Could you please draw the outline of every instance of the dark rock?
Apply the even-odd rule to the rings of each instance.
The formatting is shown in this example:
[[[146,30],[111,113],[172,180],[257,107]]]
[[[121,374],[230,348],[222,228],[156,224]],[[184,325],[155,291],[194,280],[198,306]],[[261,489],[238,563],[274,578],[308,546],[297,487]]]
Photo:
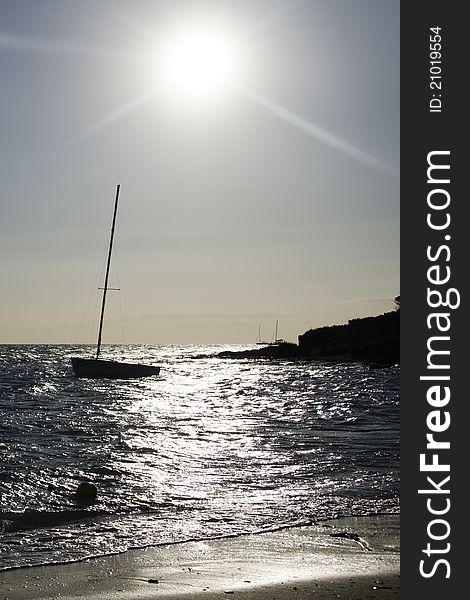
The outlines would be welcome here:
[[[310,330],[299,336],[298,345],[285,342],[266,346],[262,348],[235,352],[227,351],[217,354],[217,358],[277,359],[292,359],[340,362],[362,362],[372,365],[379,366],[390,365],[399,363],[400,357],[400,310],[376,316],[350,320],[347,324],[341,325],[328,326]]]
[[[270,359],[275,358],[279,359],[286,358],[298,358],[299,354],[299,348],[296,344],[285,342],[274,345],[270,345],[257,349],[238,351],[235,352],[231,351],[225,351],[217,354],[217,357],[222,358],[266,358]]]
[[[400,311],[395,311],[372,317],[360,318],[351,320],[345,325],[340,325],[309,330],[299,337],[299,351],[304,357],[324,359],[354,361],[382,364],[394,364],[399,362],[400,351]]]

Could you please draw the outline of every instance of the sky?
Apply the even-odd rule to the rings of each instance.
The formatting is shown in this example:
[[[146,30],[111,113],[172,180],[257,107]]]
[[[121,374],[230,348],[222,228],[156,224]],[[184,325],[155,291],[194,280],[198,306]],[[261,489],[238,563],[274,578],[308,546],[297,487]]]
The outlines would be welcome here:
[[[94,343],[116,184],[121,188],[109,286],[121,289],[109,292],[102,343],[190,344],[256,342],[259,326],[263,340],[271,341],[277,319],[279,336],[291,342],[308,329],[393,310],[399,282],[399,0],[0,0],[0,343]],[[223,45],[209,47],[210,61],[225,60],[223,77],[208,89],[190,89],[189,82],[200,84],[204,72],[197,63],[180,67],[180,87],[170,75],[172,49],[197,31]]]

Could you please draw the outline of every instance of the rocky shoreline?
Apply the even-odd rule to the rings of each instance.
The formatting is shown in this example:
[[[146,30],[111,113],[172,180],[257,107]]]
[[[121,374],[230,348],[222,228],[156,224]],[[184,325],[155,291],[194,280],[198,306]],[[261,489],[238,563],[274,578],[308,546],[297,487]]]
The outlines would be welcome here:
[[[343,325],[327,326],[309,330],[298,337],[298,344],[285,342],[256,349],[235,352],[226,351],[216,354],[218,358],[282,359],[290,359],[339,362],[362,362],[370,364],[385,365],[399,364],[400,358],[400,311],[396,310],[376,316],[354,319]]]

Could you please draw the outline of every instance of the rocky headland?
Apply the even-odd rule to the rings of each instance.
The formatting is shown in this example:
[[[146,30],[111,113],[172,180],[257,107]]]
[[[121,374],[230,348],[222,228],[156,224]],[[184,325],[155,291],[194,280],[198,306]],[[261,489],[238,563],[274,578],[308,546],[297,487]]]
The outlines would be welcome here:
[[[221,358],[293,359],[327,361],[336,362],[363,362],[371,364],[388,365],[400,363],[400,311],[396,310],[376,316],[352,319],[347,324],[321,327],[307,331],[298,337],[298,344],[284,342],[255,349],[235,352],[227,351],[216,354]]]

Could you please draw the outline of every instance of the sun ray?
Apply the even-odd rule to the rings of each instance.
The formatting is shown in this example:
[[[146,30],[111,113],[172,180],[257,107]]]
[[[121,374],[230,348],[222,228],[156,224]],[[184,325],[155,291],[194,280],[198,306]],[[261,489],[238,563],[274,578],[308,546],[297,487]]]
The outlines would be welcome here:
[[[84,44],[67,42],[59,40],[53,40],[26,36],[22,36],[15,34],[0,32],[0,49],[39,54],[68,54],[87,55],[114,58],[139,58],[140,55],[109,48]]]
[[[159,95],[159,90],[151,90],[133,98],[124,104],[117,107],[88,126],[80,131],[74,136],[67,141],[64,145],[69,146],[82,142],[114,123],[126,115],[139,108]]]
[[[230,70],[228,58],[222,55],[226,49],[221,41],[216,38],[198,39],[193,33],[193,38],[177,48],[169,58],[171,84],[181,93],[190,95],[194,100],[199,96],[204,98],[219,87],[227,87],[283,121],[324,144],[370,167],[397,176],[398,170],[386,162],[354,145],[306,118],[290,110],[254,89],[236,81],[225,72]],[[0,48],[15,51],[41,53],[81,54],[117,58],[133,58],[142,59],[142,53],[124,52],[107,48],[57,40],[51,40],[0,32]],[[90,138],[156,97],[160,92],[153,87],[112,110],[78,132],[64,143],[65,147],[80,143]],[[237,37],[241,38],[255,34],[294,8],[301,0],[287,0],[259,20]]]
[[[390,175],[398,175],[398,171],[388,163],[346,141],[325,129],[288,109],[268,98],[252,88],[239,84],[231,86],[233,90],[237,92],[242,96],[282,120],[323,143],[360,162],[373,168],[387,173]]]

